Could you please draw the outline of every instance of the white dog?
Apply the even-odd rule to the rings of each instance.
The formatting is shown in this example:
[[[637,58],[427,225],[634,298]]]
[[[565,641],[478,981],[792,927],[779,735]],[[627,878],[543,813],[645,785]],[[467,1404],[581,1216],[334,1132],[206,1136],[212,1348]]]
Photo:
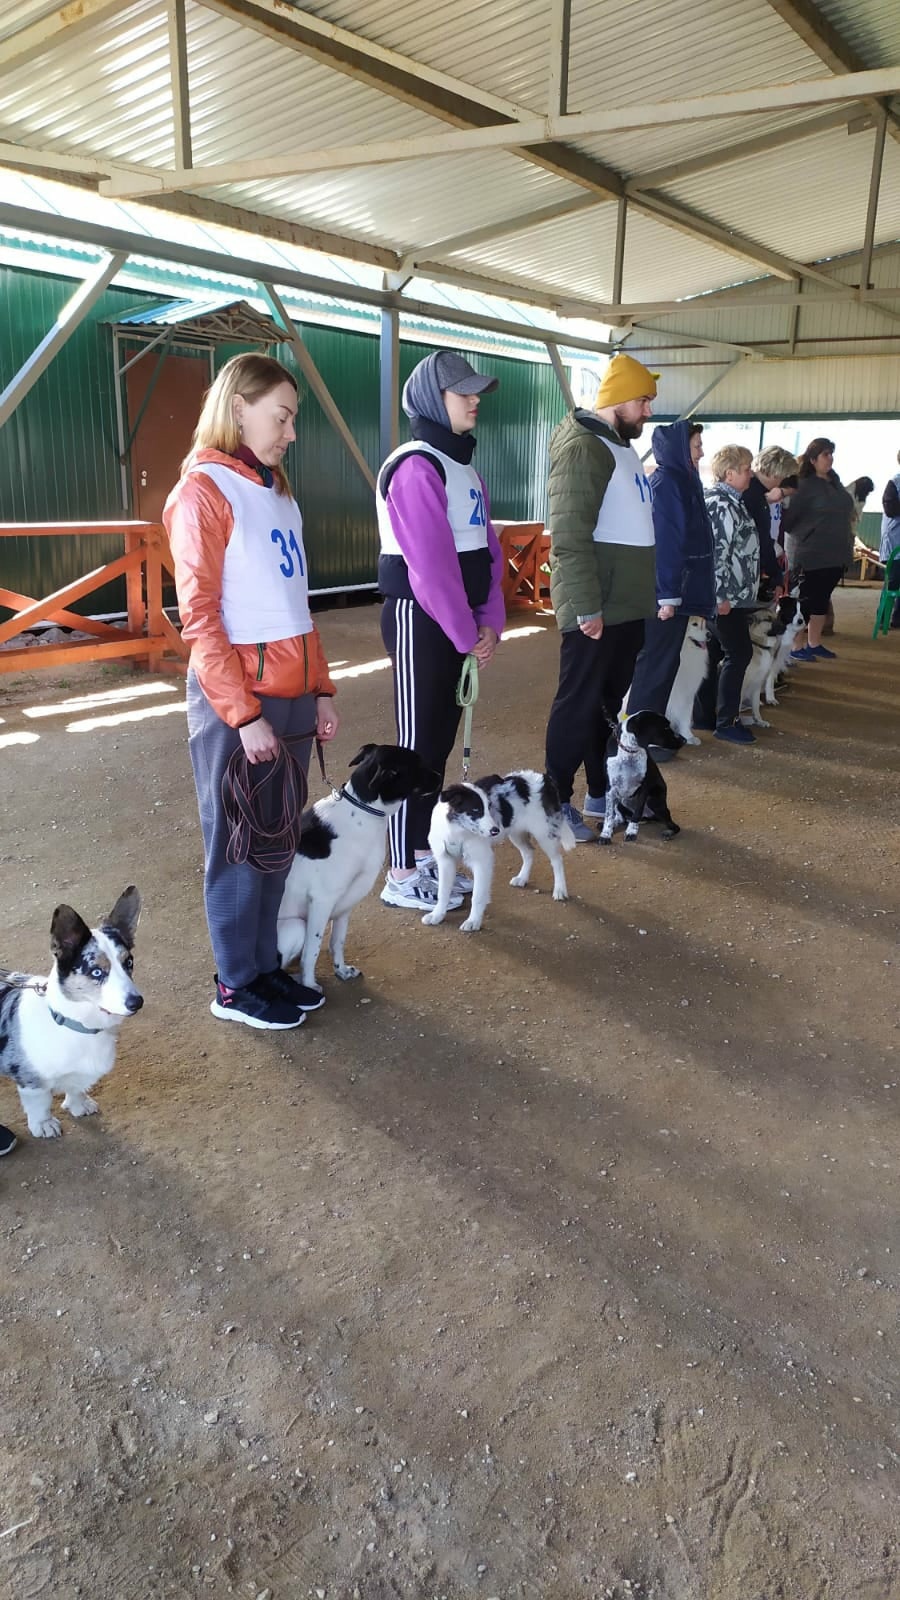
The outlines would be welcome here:
[[[708,631],[705,617],[692,616],[689,620],[682,646],[678,670],[666,709],[666,717],[672,729],[689,745],[699,745],[702,741],[692,732],[692,716],[694,700],[709,671]]]
[[[326,929],[331,922],[330,951],[337,977],[345,981],[361,976],[359,969],[345,962],[344,945],[351,910],[370,892],[383,866],[388,820],[412,794],[427,794],[436,788],[438,779],[416,752],[399,746],[365,744],[350,764],[354,771],[352,780],[303,814],[299,849],[287,877],[278,918],[279,956],[284,967],[301,954],[300,981],[308,990],[322,992],[315,978],[316,964]],[[315,994],[310,996],[310,1008],[314,1008]]]
[[[550,860],[553,870],[553,899],[564,900],[568,897],[562,853],[575,845],[574,833],[562,814],[557,788],[549,776],[525,769],[505,776],[491,775],[474,784],[464,783],[446,788],[433,812],[428,842],[438,867],[438,899],[435,909],[423,916],[422,922],[433,927],[444,920],[460,858],[471,868],[474,880],[470,915],[460,924],[461,932],[479,931],[490,900],[495,846],[501,839],[509,839],[521,854],[521,868],[510,881],[512,886],[524,888],[528,884],[537,843]]]
[[[750,636],[753,648],[751,660],[745,672],[741,695],[741,720],[744,725],[766,728],[772,726],[761,715],[760,705],[762,692],[770,676],[781,636],[784,630],[776,612],[768,609],[755,613],[750,619]]]

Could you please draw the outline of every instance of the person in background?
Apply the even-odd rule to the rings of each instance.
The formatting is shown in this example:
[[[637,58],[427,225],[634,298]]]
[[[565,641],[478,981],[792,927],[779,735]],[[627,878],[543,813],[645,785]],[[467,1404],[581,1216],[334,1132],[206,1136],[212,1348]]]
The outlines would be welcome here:
[[[715,557],[716,613],[710,624],[710,671],[695,700],[694,726],[714,731],[715,738],[734,744],[754,743],[754,734],[739,722],[741,693],[745,671],[751,659],[750,614],[757,602],[760,574],[759,536],[755,523],[743,500],[751,475],[752,452],[742,446],[729,445],[716,452],[710,463],[715,485],[704,496],[713,531]]]
[[[797,490],[783,514],[790,570],[800,578],[800,601],[807,624],[807,643],[792,652],[792,659],[806,662],[835,658],[835,653],[821,643],[832,593],[853,556],[853,498],[833,470],[834,443],[826,438],[816,438],[810,442],[800,459]]]
[[[560,634],[560,665],[558,685],[547,724],[545,764],[558,790],[564,812],[579,842],[595,842],[597,837],[571,802],[576,773],[584,763],[588,785],[585,814],[602,818],[605,805],[605,748],[609,733],[608,717],[616,718],[643,641],[644,619],[653,608],[655,591],[652,492],[632,441],[640,437],[656,396],[656,376],[629,355],[613,357],[600,383],[595,410],[572,410],[556,428],[550,440],[549,527],[551,542],[551,595]]]
[[[698,467],[703,455],[702,423],[680,419],[672,425],[655,427],[652,437],[653,453],[657,466],[650,480],[655,541],[656,611],[644,621],[644,643],[637,660],[629,696],[629,711],[652,710],[664,715],[677,673],[689,618],[693,615],[710,616],[715,608],[715,584],[713,536]],[[651,752],[657,762],[671,759],[676,752],[653,746]]]
[[[760,597],[776,600],[785,592],[786,579],[781,522],[785,495],[782,487],[784,480],[798,471],[798,463],[790,453],[778,446],[769,446],[760,451],[752,464],[752,477],[742,500],[755,520],[760,541],[761,570]]]
[[[471,652],[482,668],[490,663],[505,624],[502,553],[491,523],[487,487],[472,462],[480,397],[497,389],[499,379],[478,373],[462,355],[443,349],[419,361],[404,386],[402,401],[413,439],[392,452],[383,463],[377,480],[376,505],[381,547],[377,582],[383,598],[381,632],[392,664],[398,744],[416,750],[436,774],[432,793],[410,798],[390,821],[391,864],[380,899],[390,906],[426,912],[437,900],[437,868],[428,846],[428,830],[461,717],[455,694],[465,656]],[[450,904],[455,907],[472,887],[471,878],[458,874]]]
[[[900,471],[886,485],[882,498],[882,519],[879,557],[885,566],[886,573],[891,552],[900,546]],[[894,605],[890,627],[894,629],[900,629],[900,599]],[[890,576],[893,583],[897,577],[894,572]],[[897,459],[900,466],[900,451]]]
[[[252,353],[235,356],[223,366],[206,396],[188,457],[162,512],[172,551],[183,637],[192,644],[187,683],[187,722],[205,856],[204,891],[209,933],[217,966],[212,1015],[260,1029],[293,1029],[324,1002],[320,992],[301,985],[282,969],[277,944],[277,917],[288,867],[266,872],[227,860],[231,829],[223,800],[222,781],[232,756],[242,750],[247,762],[248,782],[261,829],[278,828],[285,804],[283,784],[271,778],[282,740],[305,771],[313,738],[332,740],[338,727],[329,668],[310,611],[301,515],[282,463],[294,435],[298,399],[297,382],[287,369],[269,356]]]

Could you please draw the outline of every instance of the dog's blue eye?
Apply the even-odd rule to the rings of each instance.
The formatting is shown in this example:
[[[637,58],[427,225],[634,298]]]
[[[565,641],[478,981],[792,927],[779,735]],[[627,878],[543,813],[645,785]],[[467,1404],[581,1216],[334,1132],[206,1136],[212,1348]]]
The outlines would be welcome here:
[[[96,967],[90,970],[90,977],[95,980],[99,981],[103,979],[105,975],[103,969]]]
[[[134,962],[132,957],[128,956],[123,962],[123,965],[126,971],[130,973],[133,969]]]

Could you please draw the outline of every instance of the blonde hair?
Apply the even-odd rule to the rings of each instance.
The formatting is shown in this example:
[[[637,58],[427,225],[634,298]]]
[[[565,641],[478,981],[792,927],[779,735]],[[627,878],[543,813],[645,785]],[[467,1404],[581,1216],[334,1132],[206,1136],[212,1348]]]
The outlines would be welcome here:
[[[752,452],[745,447],[738,445],[726,445],[715,452],[711,459],[710,469],[716,482],[723,482],[729,470],[738,471],[750,464],[752,460]]]
[[[763,448],[753,461],[753,471],[767,477],[783,478],[796,475],[799,470],[799,463],[791,453],[779,446],[775,445]]]
[[[189,452],[182,465],[182,473],[189,467],[198,451],[202,449],[215,449],[227,454],[234,454],[241,442],[240,430],[234,411],[234,397],[240,394],[248,404],[252,404],[286,381],[298,392],[297,380],[290,371],[274,358],[255,352],[238,354],[227,361],[206,393]],[[290,493],[290,487],[284,468],[280,465],[272,469],[274,479],[281,493]]]

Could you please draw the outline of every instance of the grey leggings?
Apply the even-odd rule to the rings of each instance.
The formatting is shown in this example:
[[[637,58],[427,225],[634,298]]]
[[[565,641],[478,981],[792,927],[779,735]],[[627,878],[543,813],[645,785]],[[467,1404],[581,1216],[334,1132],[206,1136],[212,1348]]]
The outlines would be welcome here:
[[[229,987],[240,987],[278,966],[277,917],[287,872],[261,873],[247,864],[231,865],[225,859],[229,833],[222,806],[222,780],[228,761],[241,742],[237,730],[230,728],[216,713],[205,696],[193,671],[189,671],[187,679],[187,711],[190,754],[196,787],[205,858],[204,891],[207,922],[219,980]],[[262,714],[279,736],[303,734],[315,730],[316,697],[305,695],[294,700],[260,696]],[[266,816],[274,821],[282,800],[269,784],[264,791]],[[308,767],[311,741],[292,744],[292,752],[305,771]],[[250,772],[260,777],[266,773],[267,763],[251,767]]]

